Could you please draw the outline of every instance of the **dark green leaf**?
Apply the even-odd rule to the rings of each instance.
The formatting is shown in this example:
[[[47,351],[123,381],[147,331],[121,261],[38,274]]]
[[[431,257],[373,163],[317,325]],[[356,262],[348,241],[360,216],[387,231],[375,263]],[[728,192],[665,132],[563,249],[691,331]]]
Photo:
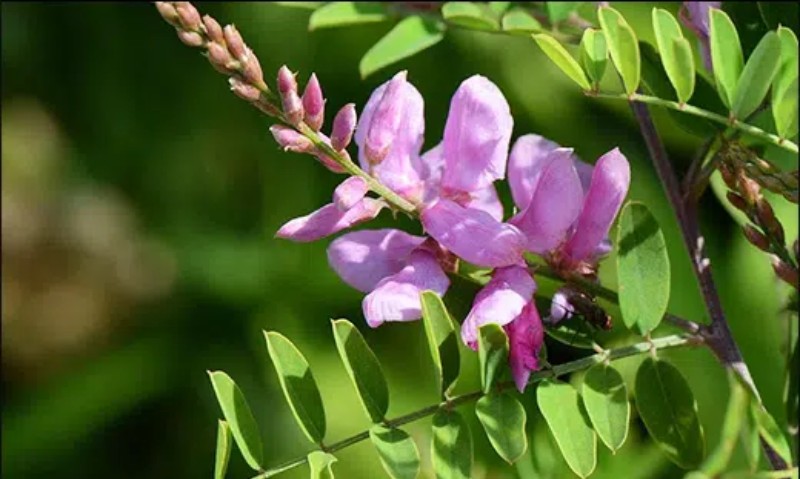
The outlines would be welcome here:
[[[750,401],[751,412],[756,421],[761,438],[774,449],[783,460],[788,464],[792,464],[792,458],[791,449],[785,435],[772,417],[763,406],[757,403],[757,401]]]
[[[473,457],[473,450],[471,434],[468,426],[461,415],[455,410],[447,410],[442,408],[437,411],[432,420],[433,427],[432,442],[432,458],[433,468],[437,479],[470,479]]]
[[[581,2],[567,2],[558,1],[554,2],[550,1],[545,3],[549,20],[553,23],[557,23],[567,19],[573,11],[575,11],[578,6]]]
[[[669,363],[651,358],[646,358],[640,366],[636,375],[635,386],[636,404],[643,422],[650,434],[669,459],[685,469],[696,468],[701,462],[705,453],[703,434],[697,413],[697,407],[689,385],[679,371]]]
[[[659,50],[665,70],[676,92],[679,101],[683,103],[687,102],[693,93],[695,81],[695,72],[691,47],[683,35],[677,20],[666,10],[654,8],[652,14],[652,20]]]
[[[218,426],[217,443],[216,448],[214,478],[217,479],[224,479],[228,465],[231,449],[231,433],[228,424],[223,420],[218,420]]]
[[[618,371],[612,367],[604,364],[597,364],[588,370],[584,378],[582,390],[583,401],[592,424],[600,439],[615,453],[624,443],[627,437],[630,417],[630,405],[628,401],[626,386],[622,377]]]
[[[604,36],[601,31],[591,28],[587,28],[584,32],[581,42],[581,64],[589,77],[596,88],[598,83],[601,81],[607,64],[608,53]]]
[[[585,478],[592,474],[596,466],[597,454],[597,437],[590,424],[578,393],[570,384],[547,380],[541,383],[537,389],[537,403],[562,454],[571,470],[580,477]]]
[[[622,77],[626,93],[630,95],[636,92],[640,81],[640,66],[641,62],[638,41],[634,32],[619,12],[610,7],[605,6],[598,9],[598,17],[613,64]]]
[[[617,239],[618,254],[617,259],[617,269],[619,288],[619,303],[624,322],[628,328],[637,330],[643,335],[647,334],[657,327],[666,312],[670,289],[670,266],[664,237],[658,223],[644,204],[637,202],[629,202],[623,209],[620,215]]]
[[[743,120],[756,110],[766,96],[778,69],[781,51],[781,41],[776,33],[771,31],[766,34],[753,52],[745,65],[735,90],[732,109],[736,117]]]
[[[420,463],[418,450],[412,438],[403,430],[396,428],[388,428],[377,423],[369,431],[370,438],[378,453],[383,467],[393,479],[414,479],[418,475]]]
[[[336,457],[323,451],[314,451],[307,455],[307,458],[310,470],[310,479],[333,479],[334,475],[332,471],[332,464],[337,461]]]
[[[572,318],[560,321],[556,326],[548,326],[545,330],[546,334],[552,338],[568,346],[585,349],[594,349],[594,340],[591,331],[582,318],[575,316]]]
[[[388,387],[381,367],[375,354],[369,347],[363,337],[353,324],[346,320],[337,320],[332,322],[333,330],[338,351],[348,373],[355,386],[362,404],[365,410],[373,423],[379,423],[383,421],[388,408],[389,398]]]
[[[509,344],[508,339],[502,327],[494,323],[483,324],[479,329],[479,334],[478,338],[481,382],[484,393],[488,393],[500,375],[504,367],[507,363],[509,350]]]
[[[541,24],[531,15],[526,10],[516,7],[506,13],[502,19],[502,29],[505,31],[520,34],[528,34],[541,31],[542,29]]]
[[[523,406],[512,396],[506,393],[499,393],[493,392],[479,399],[476,405],[476,414],[491,444],[498,454],[508,463],[513,463],[523,455],[527,447],[527,439],[525,431],[526,415]]]
[[[372,47],[362,58],[359,65],[359,69],[362,79],[383,68],[420,52],[436,44],[443,38],[444,26],[437,20],[426,19],[418,16],[410,16],[401,21]]]
[[[225,420],[230,428],[233,437],[243,457],[249,466],[255,470],[261,470],[263,461],[263,453],[261,440],[257,424],[243,394],[231,378],[225,372],[217,371],[208,373]]]
[[[724,11],[712,8],[710,12],[710,48],[715,80],[717,85],[717,89],[724,104],[732,109],[736,87],[743,68],[744,60],[738,33],[733,23]]]
[[[309,30],[315,30],[321,28],[337,27],[358,24],[372,23],[384,21],[390,19],[385,7],[380,2],[331,2],[313,12],[309,19]]]
[[[265,337],[269,354],[274,366],[286,399],[298,423],[311,442],[318,444],[324,439],[326,427],[325,414],[320,393],[309,366],[305,358],[292,342],[282,335],[276,332],[265,332]]]
[[[424,291],[421,295],[423,321],[431,355],[433,360],[436,373],[437,388],[444,397],[452,390],[458,377],[460,366],[457,329],[440,296],[432,291]]]
[[[544,33],[531,35],[548,57],[568,76],[580,86],[583,90],[590,90],[591,86],[579,64],[559,42],[549,35]]]
[[[461,26],[472,29],[491,31],[497,30],[499,25],[493,11],[486,5],[473,2],[462,2],[449,2],[444,4],[441,11],[443,17],[448,23]]]

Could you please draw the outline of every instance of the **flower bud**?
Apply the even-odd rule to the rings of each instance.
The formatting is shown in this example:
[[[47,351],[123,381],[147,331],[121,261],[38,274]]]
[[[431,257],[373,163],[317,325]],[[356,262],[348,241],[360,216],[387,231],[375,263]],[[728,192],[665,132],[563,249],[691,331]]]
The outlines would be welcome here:
[[[178,13],[174,6],[169,2],[155,2],[155,5],[159,13],[167,22],[176,27],[180,26]]]
[[[357,117],[354,103],[350,103],[342,107],[336,115],[333,121],[331,136],[331,145],[335,151],[339,151],[345,149],[351,141],[357,122]]]
[[[350,209],[357,203],[362,200],[369,190],[367,183],[364,179],[358,176],[351,176],[338,185],[335,190],[333,196],[333,202],[340,211],[346,211]]]
[[[206,45],[209,61],[213,67],[222,73],[227,74],[233,73],[229,66],[233,59],[226,48],[220,44],[215,42],[211,42]]]
[[[203,23],[205,27],[206,33],[210,40],[217,43],[222,44],[224,43],[224,36],[222,28],[218,22],[212,17],[206,14],[203,18]]]
[[[179,29],[177,33],[180,40],[186,45],[192,47],[201,47],[204,43],[203,37],[198,33],[193,31],[180,30]]]
[[[294,76],[284,64],[279,70],[277,80],[278,89],[281,97],[283,110],[289,123],[294,125],[298,124],[302,121],[304,114],[304,110],[302,102],[297,92],[297,83]]]
[[[749,225],[743,225],[743,231],[744,235],[749,242],[758,248],[763,251],[769,251],[770,247],[769,240],[760,232],[756,230],[753,226]]]
[[[400,126],[404,112],[404,106],[403,95],[405,91],[407,72],[403,71],[394,76],[387,86],[372,116],[367,134],[365,145],[365,156],[370,163],[375,164],[381,163],[389,151]]]
[[[323,94],[318,79],[313,72],[306,86],[302,96],[302,100],[305,112],[305,116],[304,120],[307,125],[315,131],[320,129],[324,121],[324,103]]]
[[[185,29],[193,31],[199,31],[203,23],[199,13],[195,7],[189,2],[176,2],[176,9],[180,23]]]
[[[772,266],[777,276],[796,289],[800,289],[800,276],[795,268],[783,261],[776,255],[772,255]]]
[[[746,202],[750,205],[752,205],[759,201],[761,197],[760,189],[759,185],[755,181],[740,174],[739,177],[739,186],[738,190]]]
[[[726,194],[727,199],[734,207],[744,212],[746,212],[748,208],[747,204],[742,197],[735,193],[728,191]]]
[[[771,205],[763,198],[756,203],[756,214],[760,223],[769,234],[780,244],[784,244],[785,240],[784,230],[782,225],[775,215]]]
[[[235,27],[234,25],[228,25],[223,28],[224,39],[231,54],[242,63],[245,63],[247,59],[247,51],[241,35]]]
[[[278,70],[277,83],[278,91],[282,94],[292,90],[296,92],[298,88],[297,83],[295,77],[291,72],[285,64]]]
[[[718,169],[724,181],[729,188],[734,189],[736,188],[736,179],[733,171],[730,166],[724,163],[720,163]]]
[[[310,153],[315,151],[313,143],[307,138],[292,128],[281,125],[274,125],[270,127],[270,131],[278,144],[279,144],[284,151],[290,151],[300,153]]]
[[[249,102],[256,102],[260,97],[260,91],[255,87],[245,83],[235,77],[230,77],[229,82],[231,90],[239,97]]]
[[[245,53],[243,63],[243,67],[242,76],[251,84],[262,89],[268,89],[263,79],[263,72],[258,59],[249,48],[245,47]]]

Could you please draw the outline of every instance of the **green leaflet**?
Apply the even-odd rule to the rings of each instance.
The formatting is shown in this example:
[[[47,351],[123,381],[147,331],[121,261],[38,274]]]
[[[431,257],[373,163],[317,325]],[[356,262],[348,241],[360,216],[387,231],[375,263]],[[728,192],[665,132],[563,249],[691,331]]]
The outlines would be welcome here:
[[[414,442],[408,434],[399,428],[388,428],[377,423],[369,431],[369,436],[379,455],[383,467],[393,479],[415,479],[418,475],[420,463],[418,450]]]
[[[216,447],[214,477],[216,479],[223,479],[226,473],[231,450],[231,433],[227,422],[219,419],[218,424],[217,444]]]
[[[573,11],[575,11],[578,6],[581,2],[551,1],[546,2],[546,8],[549,20],[553,23],[557,23],[567,19]]]
[[[622,377],[618,371],[610,366],[602,363],[594,366],[588,370],[584,378],[582,389],[583,402],[595,431],[606,446],[615,453],[624,443],[628,434],[630,415],[630,405],[628,401],[626,386]]]
[[[374,45],[370,49],[362,58],[359,64],[359,69],[362,79],[387,66],[414,55],[438,43],[444,36],[444,25],[438,20],[427,19],[419,16],[411,16],[402,20],[390,31]]]
[[[496,31],[499,27],[495,12],[485,4],[480,4],[473,2],[462,2],[448,2],[443,5],[441,10],[442,16],[448,23],[463,26],[467,28],[490,31]]]
[[[778,135],[783,138],[792,138],[798,133],[798,39],[790,29],[783,27],[778,27],[778,34],[781,44],[781,50],[779,67],[772,84],[772,111]]]
[[[230,377],[225,372],[217,371],[208,373],[219,404],[234,439],[247,464],[254,470],[261,470],[263,461],[263,453],[261,440],[257,424],[242,392]]]
[[[473,458],[473,449],[471,433],[467,424],[461,415],[454,410],[439,409],[433,417],[432,422],[432,445],[431,454],[434,471],[437,479],[468,479],[472,477],[471,473]]]
[[[630,95],[634,94],[639,85],[641,71],[641,61],[637,37],[622,15],[612,7],[601,7],[598,11],[598,17],[613,64],[622,78],[626,93]]]
[[[509,345],[508,339],[502,327],[494,323],[488,323],[481,326],[479,329],[478,341],[481,381],[484,393],[488,393],[497,380],[508,361]]]
[[[732,109],[736,87],[743,68],[744,61],[739,36],[733,23],[726,13],[713,7],[710,11],[710,48],[715,80],[718,92],[725,105]]]
[[[569,384],[551,380],[547,380],[538,385],[537,392],[537,403],[560,450],[570,469],[581,478],[585,478],[592,474],[596,466],[597,458],[597,437],[591,426],[581,403],[581,398],[577,391]]]
[[[314,451],[307,455],[307,458],[310,470],[310,479],[333,479],[334,475],[332,469],[332,464],[338,461],[336,457],[323,451]]]
[[[526,415],[524,408],[515,398],[507,393],[492,392],[480,399],[476,404],[475,411],[491,444],[500,457],[510,464],[521,458],[527,448],[527,438],[525,433]]]
[[[757,403],[757,401],[751,401],[750,405],[751,411],[756,423],[762,439],[770,445],[787,464],[792,464],[792,458],[791,449],[787,440],[783,432],[772,417],[763,406]]]
[[[437,389],[443,396],[447,396],[454,386],[458,377],[460,366],[460,360],[457,330],[454,322],[438,294],[432,291],[424,291],[421,295],[422,313],[425,332],[436,373]]]
[[[586,76],[578,63],[559,42],[549,35],[544,33],[531,35],[543,51],[565,74],[579,85],[583,90],[590,90],[591,86]]]
[[[770,31],[762,39],[756,47],[745,65],[736,87],[734,94],[732,109],[736,118],[743,120],[756,110],[766,96],[778,69],[781,52],[781,42],[777,33]]]
[[[587,28],[584,32],[581,42],[581,63],[586,73],[593,83],[593,88],[597,89],[597,85],[601,81],[607,65],[608,52],[604,36],[601,31],[595,29]]]
[[[330,2],[313,12],[309,18],[309,23],[308,27],[311,31],[321,28],[326,28],[380,22],[388,20],[389,16],[385,7],[379,2]]]
[[[666,73],[676,92],[678,99],[681,103],[687,102],[692,95],[695,83],[695,70],[691,47],[688,41],[684,38],[677,20],[666,10],[654,8],[652,14],[652,21],[660,54]]]
[[[516,7],[508,11],[502,18],[502,30],[504,31],[523,35],[541,31],[542,28],[540,23],[524,9]]]

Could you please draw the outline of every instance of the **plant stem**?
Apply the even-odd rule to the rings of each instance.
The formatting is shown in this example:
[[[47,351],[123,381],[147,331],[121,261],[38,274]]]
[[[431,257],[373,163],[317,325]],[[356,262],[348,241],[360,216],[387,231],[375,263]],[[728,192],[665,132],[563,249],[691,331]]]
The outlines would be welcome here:
[[[594,365],[606,361],[611,361],[641,354],[648,353],[653,349],[659,350],[697,344],[696,339],[689,335],[673,335],[642,342],[628,346],[609,350],[566,363],[554,366],[552,368],[533,372],[528,382],[529,385],[549,378],[553,378],[589,368]],[[482,389],[453,397],[449,400],[436,403],[399,417],[386,421],[391,427],[398,427],[435,414],[442,407],[455,407],[459,405],[476,401],[484,395]],[[307,457],[300,457],[292,460],[263,472],[252,479],[265,479],[307,463]],[[335,452],[362,441],[368,439],[370,431],[366,430],[326,447],[326,452]],[[498,390],[513,388],[515,384],[511,381],[498,384]]]
[[[638,93],[629,96],[623,93],[618,94],[600,93],[587,93],[587,95],[595,97],[628,101],[649,104],[671,109],[707,119],[758,138],[766,142],[774,144],[786,150],[796,154],[798,153],[798,145],[787,139],[783,139],[773,134],[754,126],[735,119],[731,119],[715,113],[693,106]]]

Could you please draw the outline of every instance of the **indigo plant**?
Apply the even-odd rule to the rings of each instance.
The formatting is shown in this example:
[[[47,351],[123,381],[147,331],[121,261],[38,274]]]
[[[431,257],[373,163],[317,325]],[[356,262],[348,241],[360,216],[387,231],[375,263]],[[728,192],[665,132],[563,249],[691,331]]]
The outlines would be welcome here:
[[[529,36],[588,97],[628,102],[679,226],[706,309],[708,323],[669,314],[670,260],[661,228],[645,203],[626,201],[632,172],[624,151],[612,144],[601,157],[585,163],[574,151],[533,132],[512,139],[513,115],[503,92],[486,76],[466,77],[453,93],[441,140],[423,152],[425,125],[424,99],[413,83],[413,72],[399,71],[374,91],[365,105],[345,104],[326,126],[323,82],[313,73],[302,87],[289,67],[280,67],[273,87],[265,80],[259,61],[234,25],[223,26],[187,2],[155,2],[159,12],[186,45],[202,49],[213,68],[227,76],[233,93],[271,118],[273,138],[284,151],[309,156],[343,178],[326,206],[285,223],[275,237],[296,242],[313,242],[341,233],[327,247],[328,262],[340,279],[363,294],[362,308],[365,324],[375,329],[389,322],[422,322],[440,401],[398,417],[388,418],[389,390],[379,362],[359,330],[361,319],[331,321],[335,344],[372,428],[338,441],[326,436],[326,409],[307,360],[291,341],[277,331],[265,331],[266,346],[287,402],[314,451],[281,464],[265,464],[259,430],[242,391],[224,371],[209,372],[224,419],[219,422],[215,477],[224,478],[233,444],[260,479],[306,465],[312,477],[334,477],[336,452],[362,441],[371,440],[389,477],[415,478],[423,468],[439,478],[473,477],[473,434],[485,434],[499,457],[513,464],[529,449],[525,402],[535,402],[570,470],[580,477],[589,477],[596,468],[598,443],[615,452],[627,441],[633,406],[650,436],[670,460],[687,471],[686,477],[797,477],[797,334],[788,336],[789,362],[785,398],[790,429],[782,430],[768,413],[730,329],[717,292],[698,219],[698,202],[718,171],[726,202],[743,214],[743,235],[766,256],[788,291],[787,308],[797,324],[798,241],[788,238],[769,201],[798,202],[798,169],[786,171],[766,159],[765,148],[778,149],[797,160],[798,43],[794,31],[782,26],[766,32],[745,60],[736,26],[719,2],[684,2],[677,17],[665,9],[652,8],[655,45],[641,41],[622,14],[606,3],[548,2],[278,2],[311,10],[310,29],[396,20],[394,28],[363,56],[359,71],[366,77],[439,42],[450,28]],[[678,367],[659,356],[664,349],[707,347],[729,373],[730,390],[720,444],[706,444],[692,392]],[[649,109],[667,109],[682,129],[707,140],[681,179],[674,170]],[[477,355],[481,389],[454,395],[463,353]],[[419,235],[395,229],[370,229],[368,224],[384,210],[419,221]],[[453,314],[449,305],[455,281],[479,287],[464,318]],[[626,346],[609,349],[595,341],[594,331],[624,327],[639,340]],[[567,363],[550,364],[546,353],[549,340],[594,352]],[[643,354],[632,392],[614,366],[615,360]],[[401,427],[432,416],[429,444],[418,444]],[[738,442],[752,455],[750,471],[729,471],[729,461]],[[601,283],[598,273],[615,250],[618,292]],[[483,431],[471,431],[457,406],[471,405]],[[512,211],[500,202],[496,185],[507,178],[513,202]],[[419,447],[430,448],[430,464],[420,460]],[[556,283],[550,294],[542,294],[541,281]],[[605,308],[617,304],[621,317],[612,317]],[[571,373],[580,373],[581,381],[564,381]],[[700,88],[715,95],[694,95]]]

